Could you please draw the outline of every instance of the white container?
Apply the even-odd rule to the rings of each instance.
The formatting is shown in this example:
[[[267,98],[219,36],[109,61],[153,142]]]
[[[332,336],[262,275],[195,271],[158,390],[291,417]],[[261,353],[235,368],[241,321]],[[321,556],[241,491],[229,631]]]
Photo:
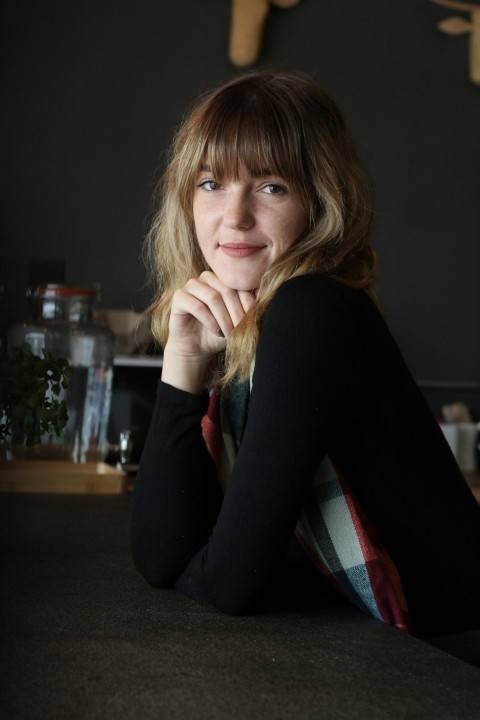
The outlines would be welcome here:
[[[440,426],[462,472],[474,472],[477,468],[477,455],[478,437],[480,424],[466,423],[442,423]]]

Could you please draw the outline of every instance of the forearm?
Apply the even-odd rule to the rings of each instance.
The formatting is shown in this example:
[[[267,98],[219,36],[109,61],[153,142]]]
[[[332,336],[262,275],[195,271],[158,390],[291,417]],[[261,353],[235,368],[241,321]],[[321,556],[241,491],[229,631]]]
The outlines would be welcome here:
[[[171,586],[196,551],[206,543],[221,505],[221,495],[213,461],[207,450],[201,434],[201,420],[209,403],[207,394],[196,395],[180,392],[161,382],[149,433],[142,456],[134,492],[131,527],[131,545],[134,562],[148,581],[154,586]]]
[[[143,466],[136,490],[137,501],[134,513],[134,529],[137,539],[134,555],[145,576],[155,585],[174,585],[189,596],[226,612],[239,613],[250,610],[269,588],[286,552],[315,471],[325,452],[329,438],[343,412],[341,396],[345,385],[347,354],[344,347],[332,353],[332,343],[325,347],[322,339],[335,333],[340,319],[319,312],[313,329],[310,308],[316,305],[317,295],[305,303],[301,286],[291,308],[288,296],[265,320],[258,351],[247,425],[235,466],[223,501],[212,491],[213,463],[208,455],[200,434],[200,419],[206,408],[207,398],[170,389],[170,397],[181,398],[196,411],[188,414],[189,429],[182,428],[177,409],[166,416],[158,410],[142,461]],[[169,468],[170,458],[174,458],[173,473]],[[140,530],[135,529],[135,522],[141,523]]]
[[[176,583],[176,587],[190,597],[228,613],[239,614],[252,610],[270,588],[283,562],[301,510],[307,499],[313,476],[326,450],[329,438],[337,425],[342,403],[333,371],[344,377],[341,359],[336,357],[332,370],[321,340],[317,344],[308,330],[312,315],[292,309],[291,318],[286,318],[286,308],[282,307],[265,321],[257,354],[246,429],[216,525],[206,547],[202,548],[189,563]],[[302,331],[294,343],[288,341],[300,322]],[[318,381],[317,371],[326,381]],[[322,361],[328,368],[322,368]]]

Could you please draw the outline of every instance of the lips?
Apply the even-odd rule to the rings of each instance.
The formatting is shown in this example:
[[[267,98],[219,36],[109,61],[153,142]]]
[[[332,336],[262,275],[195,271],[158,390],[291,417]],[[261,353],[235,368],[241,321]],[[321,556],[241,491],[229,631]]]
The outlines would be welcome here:
[[[264,249],[265,245],[257,245],[246,243],[227,243],[219,245],[223,253],[224,253],[230,257],[239,258],[247,257],[255,254],[259,252]]]

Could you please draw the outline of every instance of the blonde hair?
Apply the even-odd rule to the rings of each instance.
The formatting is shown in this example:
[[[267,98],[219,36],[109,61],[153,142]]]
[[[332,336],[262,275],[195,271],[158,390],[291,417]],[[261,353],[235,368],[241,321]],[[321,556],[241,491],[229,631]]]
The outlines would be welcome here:
[[[374,298],[375,255],[369,239],[373,210],[368,182],[358,160],[342,115],[334,102],[310,77],[298,72],[255,71],[241,75],[200,98],[184,121],[174,139],[169,164],[158,186],[159,206],[146,239],[146,257],[156,289],[156,295],[150,307],[153,336],[164,346],[168,336],[168,325],[173,293],[191,278],[208,269],[196,239],[192,208],[193,191],[198,174],[207,157],[213,175],[217,180],[237,178],[242,167],[253,176],[261,175],[265,168],[286,180],[309,217],[309,227],[272,265],[263,276],[256,303],[230,335],[225,357],[218,359],[217,383],[224,384],[236,376],[246,378],[256,350],[262,320],[275,291],[289,278],[313,272],[324,273],[353,288],[363,289]]]

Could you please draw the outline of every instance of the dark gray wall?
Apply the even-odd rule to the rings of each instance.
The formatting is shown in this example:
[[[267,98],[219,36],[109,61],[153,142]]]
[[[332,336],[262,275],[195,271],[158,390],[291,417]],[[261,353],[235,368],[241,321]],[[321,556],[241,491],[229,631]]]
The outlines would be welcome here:
[[[43,0],[18,0],[5,3],[2,13],[3,178],[0,282],[6,285],[3,326],[25,315],[24,297],[29,260],[41,257],[66,260],[67,279],[102,283],[102,306],[144,308],[147,296],[139,254],[154,181],[160,172],[167,143],[185,108],[198,93],[237,72],[227,60],[230,7],[229,0]],[[452,13],[426,0],[304,0],[291,10],[271,9],[261,57],[261,66],[294,67],[314,75],[341,105],[372,181],[376,197],[377,217],[374,240],[379,256],[379,288],[389,323],[417,379],[479,382],[480,367],[480,87],[468,82],[467,37],[449,37],[436,30],[436,22]],[[478,392],[471,390],[466,394],[479,413]],[[451,396],[442,391],[439,401]]]

